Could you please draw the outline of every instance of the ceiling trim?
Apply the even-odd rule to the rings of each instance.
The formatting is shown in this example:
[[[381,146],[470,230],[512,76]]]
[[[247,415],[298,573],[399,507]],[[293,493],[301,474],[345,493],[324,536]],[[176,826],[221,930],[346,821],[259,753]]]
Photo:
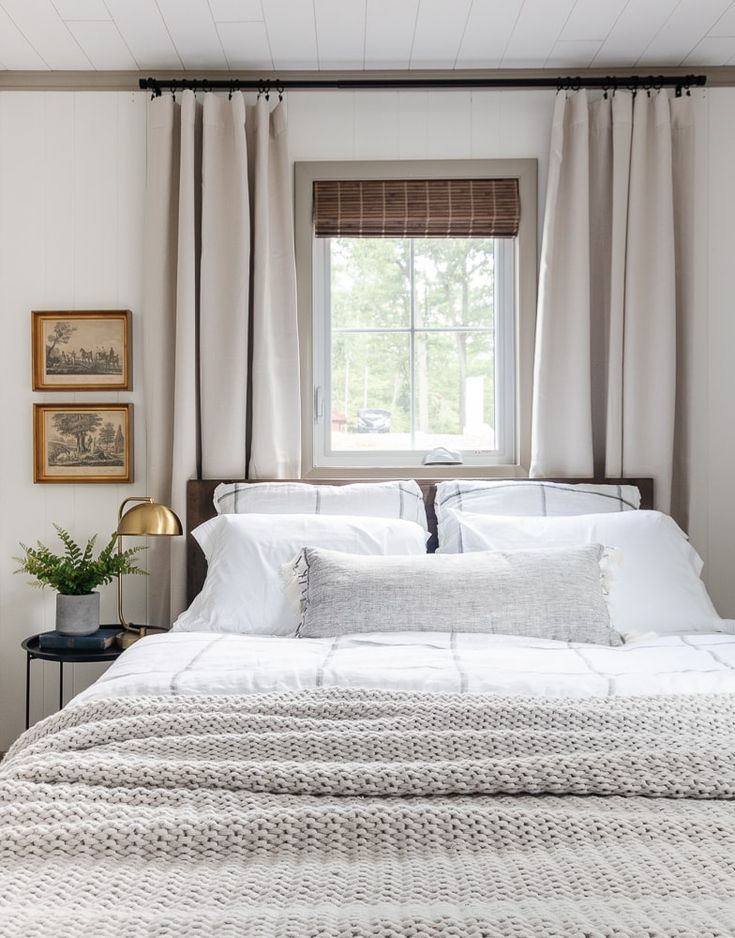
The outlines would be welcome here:
[[[156,79],[207,79],[228,82],[233,80],[258,81],[310,80],[314,81],[370,79],[376,80],[425,79],[450,81],[460,79],[547,79],[563,70],[537,69],[447,69],[443,70],[407,70],[285,71],[220,71],[153,70]],[[151,71],[52,71],[6,70],[0,72],[0,91],[136,91],[140,93],[139,79],[151,77]],[[569,76],[588,78],[611,76],[620,78],[653,73],[665,76],[682,76],[682,68],[617,69],[605,68],[569,70]],[[735,87],[735,67],[699,68],[691,64],[687,71],[706,75],[708,87]]]

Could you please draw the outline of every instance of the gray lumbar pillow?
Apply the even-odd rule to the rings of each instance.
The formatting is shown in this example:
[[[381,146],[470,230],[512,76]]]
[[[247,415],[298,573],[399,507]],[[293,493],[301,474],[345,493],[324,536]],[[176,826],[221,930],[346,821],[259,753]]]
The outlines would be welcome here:
[[[574,547],[405,556],[361,556],[307,546],[285,569],[289,594],[300,607],[299,637],[327,637],[350,633],[388,631],[450,631],[495,633],[618,646],[622,640],[612,625],[607,602],[609,551],[598,544]]]

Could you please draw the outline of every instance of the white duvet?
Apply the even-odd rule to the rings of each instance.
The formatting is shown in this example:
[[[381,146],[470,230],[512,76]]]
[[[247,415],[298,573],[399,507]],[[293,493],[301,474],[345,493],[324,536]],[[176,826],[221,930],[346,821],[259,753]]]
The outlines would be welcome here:
[[[634,641],[617,648],[497,635],[457,633],[370,633],[322,639],[195,633],[170,633],[144,638],[127,650],[96,683],[76,697],[73,703],[117,696],[154,695],[245,694],[324,687],[357,687],[454,692],[487,692],[508,695],[582,696],[735,693],[735,635],[714,633],[664,636]]]

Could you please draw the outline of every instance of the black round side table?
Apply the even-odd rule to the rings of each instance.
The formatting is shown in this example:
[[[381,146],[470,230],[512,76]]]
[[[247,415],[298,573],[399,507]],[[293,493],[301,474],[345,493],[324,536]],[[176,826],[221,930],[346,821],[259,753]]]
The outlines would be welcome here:
[[[20,643],[26,654],[25,718],[25,728],[28,729],[30,724],[30,666],[33,659],[53,661],[59,663],[59,709],[63,708],[63,667],[65,663],[102,662],[115,660],[122,653],[122,649],[115,644],[105,650],[53,649],[41,649],[39,645],[39,634],[28,637]]]

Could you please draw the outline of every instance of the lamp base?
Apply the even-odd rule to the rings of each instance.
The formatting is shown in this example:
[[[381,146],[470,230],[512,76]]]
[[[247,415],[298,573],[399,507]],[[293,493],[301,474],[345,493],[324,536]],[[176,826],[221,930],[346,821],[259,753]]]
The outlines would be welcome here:
[[[117,645],[124,651],[131,646],[141,638],[148,635],[164,633],[169,630],[163,628],[144,626],[136,626],[136,630],[122,628],[124,629],[116,636]]]

